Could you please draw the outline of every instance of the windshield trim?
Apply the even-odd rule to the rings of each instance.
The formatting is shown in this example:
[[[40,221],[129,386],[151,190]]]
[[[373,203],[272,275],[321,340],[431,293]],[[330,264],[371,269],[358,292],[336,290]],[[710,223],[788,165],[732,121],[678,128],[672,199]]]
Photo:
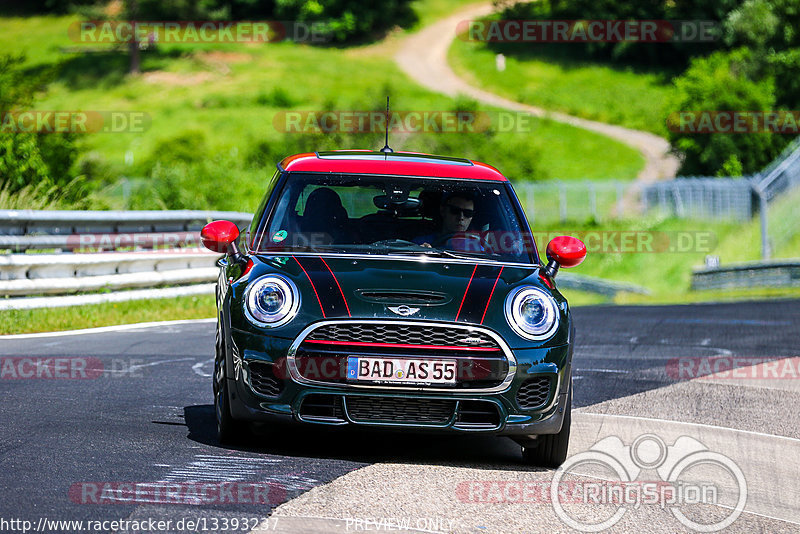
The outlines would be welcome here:
[[[474,259],[447,258],[439,256],[434,256],[422,254],[418,255],[384,253],[368,254],[325,252],[304,252],[278,251],[256,252],[250,251],[250,254],[257,257],[278,257],[301,256],[332,257],[336,258],[357,259],[396,260],[419,262],[424,263],[435,263],[484,264],[501,265],[509,267],[539,268],[543,265],[540,263],[530,263],[508,262],[475,257]]]
[[[245,245],[246,252],[250,255],[287,255],[286,252],[274,251],[263,251],[261,247],[271,221],[275,213],[278,200],[294,176],[315,175],[331,177],[341,176],[368,177],[389,177],[463,182],[463,178],[421,175],[339,172],[299,171],[286,171],[278,163],[277,168],[281,175],[269,194],[269,200],[258,224],[258,228]],[[506,180],[500,185],[496,180],[488,179],[470,179],[470,183],[475,183],[504,188],[506,195],[510,202],[523,231],[528,233],[533,250],[527,250],[527,255],[531,263],[511,262],[506,262],[475,256],[476,261],[494,264],[522,266],[539,266],[543,265],[538,253],[538,249],[531,227],[517,195],[510,181]],[[319,255],[324,252],[295,252],[295,254],[312,255]],[[385,253],[376,254],[362,254],[358,257],[372,258]],[[428,255],[429,260],[442,258]],[[348,253],[330,253],[342,256]],[[399,258],[401,255],[392,255],[392,258]],[[418,256],[411,256],[412,260]]]

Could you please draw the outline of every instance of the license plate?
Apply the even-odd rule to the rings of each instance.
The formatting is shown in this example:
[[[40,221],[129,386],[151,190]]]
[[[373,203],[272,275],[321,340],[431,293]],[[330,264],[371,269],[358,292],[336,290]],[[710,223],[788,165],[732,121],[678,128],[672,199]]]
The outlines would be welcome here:
[[[362,381],[402,383],[413,383],[456,384],[456,361],[450,360],[364,358],[351,356],[348,359],[348,366],[347,379],[353,381]]]

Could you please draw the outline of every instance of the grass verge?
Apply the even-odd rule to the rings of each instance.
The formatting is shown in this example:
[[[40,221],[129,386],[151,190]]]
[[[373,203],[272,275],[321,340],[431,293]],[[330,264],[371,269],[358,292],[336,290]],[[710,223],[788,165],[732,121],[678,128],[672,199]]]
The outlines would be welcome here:
[[[216,307],[213,294],[165,299],[156,299],[138,300],[61,308],[44,308],[28,310],[10,310],[0,311],[0,335],[60,331],[145,322],[212,318],[216,316]]]
[[[448,60],[455,71],[473,85],[519,102],[565,113],[584,118],[651,132],[663,136],[667,134],[666,121],[674,89],[670,82],[670,73],[649,71],[592,62],[573,57],[566,45],[528,44],[503,44],[468,41],[459,38],[454,41],[448,53]],[[496,57],[499,52],[505,56],[505,71],[497,71]]]

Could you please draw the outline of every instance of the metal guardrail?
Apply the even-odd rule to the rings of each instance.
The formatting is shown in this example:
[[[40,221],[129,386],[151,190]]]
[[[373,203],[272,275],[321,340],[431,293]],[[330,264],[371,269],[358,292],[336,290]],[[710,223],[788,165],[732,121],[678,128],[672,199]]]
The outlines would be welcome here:
[[[17,252],[46,249],[72,250],[89,248],[109,250],[125,247],[139,249],[156,248],[162,246],[193,246],[199,242],[199,230],[209,221],[221,219],[230,220],[242,228],[248,226],[252,218],[252,214],[240,212],[179,210],[169,211],[162,210],[146,211],[59,211],[37,210],[0,210],[0,249],[8,249]]]
[[[800,287],[800,259],[791,261],[757,262],[744,263],[721,267],[697,269],[693,271],[691,287],[695,290],[732,289],[737,289],[753,287]]]
[[[800,137],[798,137],[787,146],[778,157],[772,162],[754,178],[755,186],[757,190],[762,192],[768,202],[780,194],[800,184]]]
[[[132,300],[171,298],[202,295],[213,295],[215,291],[214,283],[151,289],[134,289],[116,292],[60,296],[14,298],[0,299],[0,310],[15,310],[79,306],[105,303],[110,302],[122,302]]]
[[[218,271],[214,264],[219,255],[192,248],[173,248],[169,250],[140,250],[133,252],[34,254],[0,254],[0,296],[11,297],[0,300],[0,309],[20,309],[36,307],[73,305],[77,303],[75,296],[35,297],[30,295],[65,295],[109,289],[113,291],[171,285],[203,284],[208,293],[208,283],[216,280]],[[79,250],[84,248],[110,250],[117,248],[152,249],[165,245],[199,245],[199,230],[208,220],[221,219],[231,220],[241,227],[247,226],[252,218],[250,214],[237,212],[160,211],[123,212],[0,210],[0,247],[26,251],[34,249]],[[592,292],[612,297],[621,292],[647,293],[646,289],[634,285],[564,273],[558,279],[562,287]],[[113,300],[124,300],[126,294],[133,298],[140,298],[141,289],[119,292]],[[179,292],[164,290],[163,295],[170,296],[189,289],[175,288]],[[173,238],[171,242],[164,241],[165,234]]]
[[[63,306],[81,303],[147,298],[151,295],[170,296],[208,292],[209,283],[216,280],[218,273],[215,262],[219,255],[204,250],[200,245],[200,228],[211,220],[224,219],[232,221],[242,229],[249,225],[253,215],[240,212],[177,210],[173,211],[68,211],[0,210],[0,249],[21,252],[50,249],[58,253],[0,254],[0,297],[0,309],[23,309],[37,307]],[[74,296],[74,294],[101,290],[119,291],[112,299],[95,295]],[[184,286],[179,288],[148,290],[160,286]],[[93,253],[62,253],[88,250]],[[121,249],[133,252],[114,252]]]
[[[41,294],[62,294],[79,291],[115,290],[163,285],[179,285],[214,281],[218,274],[215,262],[219,255],[212,253],[184,253],[177,250],[158,253],[148,252],[93,254],[19,254],[0,256],[0,294],[10,297]]]
[[[649,295],[650,291],[643,287],[633,284],[602,279],[588,276],[562,272],[558,274],[557,283],[560,288],[579,290],[598,294],[613,298],[619,293],[633,293],[645,295]]]

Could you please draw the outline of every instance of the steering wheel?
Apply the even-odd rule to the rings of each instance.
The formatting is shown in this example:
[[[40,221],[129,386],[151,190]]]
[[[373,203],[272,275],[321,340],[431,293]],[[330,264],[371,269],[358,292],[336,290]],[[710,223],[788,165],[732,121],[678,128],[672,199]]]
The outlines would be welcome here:
[[[400,239],[384,239],[386,240],[381,240],[371,243],[371,246],[391,245],[400,246],[412,246],[419,247],[420,245],[411,241]]]
[[[446,234],[436,239],[431,245],[437,247],[445,244],[453,238],[464,239],[467,244],[466,249],[470,250],[473,244],[478,244],[478,250],[483,250],[483,240],[479,234],[469,233],[452,233]]]

